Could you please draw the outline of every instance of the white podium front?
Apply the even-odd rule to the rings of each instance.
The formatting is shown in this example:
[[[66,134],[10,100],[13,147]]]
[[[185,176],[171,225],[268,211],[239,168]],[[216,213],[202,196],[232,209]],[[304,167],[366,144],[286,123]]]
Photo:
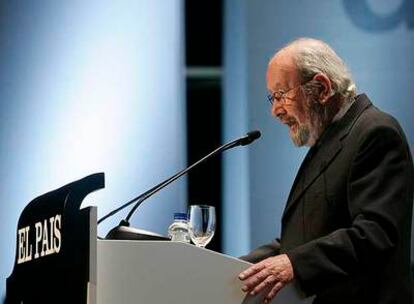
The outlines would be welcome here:
[[[97,304],[130,304],[134,303],[157,304],[212,304],[247,304],[260,303],[264,296],[263,294],[255,297],[247,296],[241,290],[242,285],[237,276],[243,270],[249,267],[250,263],[206,249],[201,249],[189,244],[164,241],[130,241],[98,240],[97,245]],[[299,304],[310,303],[311,299],[301,299],[293,286],[289,285],[283,289],[271,303],[278,304]]]

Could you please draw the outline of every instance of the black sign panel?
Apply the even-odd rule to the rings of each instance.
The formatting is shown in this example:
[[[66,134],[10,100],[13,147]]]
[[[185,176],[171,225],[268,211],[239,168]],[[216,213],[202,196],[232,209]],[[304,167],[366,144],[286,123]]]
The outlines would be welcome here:
[[[104,173],[100,173],[91,175],[50,192],[36,198],[27,205],[19,218],[16,239],[16,252],[14,269],[6,284],[6,303],[11,304],[20,303],[87,303],[87,299],[93,299],[95,290],[88,287],[96,285],[96,207],[80,208],[83,199],[90,193],[104,187]]]

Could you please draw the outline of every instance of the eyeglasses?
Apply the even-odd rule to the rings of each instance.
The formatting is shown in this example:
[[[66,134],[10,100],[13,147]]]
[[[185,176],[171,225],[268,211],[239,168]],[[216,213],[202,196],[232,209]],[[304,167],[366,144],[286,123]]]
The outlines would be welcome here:
[[[294,100],[293,98],[285,96],[290,92],[298,88],[307,83],[307,82],[304,83],[302,83],[297,86],[290,88],[286,90],[280,89],[272,93],[267,95],[267,98],[270,104],[273,106],[274,102],[282,104],[286,104],[286,100]]]

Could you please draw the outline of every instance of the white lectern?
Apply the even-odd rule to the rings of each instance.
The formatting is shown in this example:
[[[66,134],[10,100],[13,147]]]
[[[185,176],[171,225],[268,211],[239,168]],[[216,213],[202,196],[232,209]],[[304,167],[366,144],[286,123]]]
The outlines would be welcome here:
[[[206,249],[201,249],[189,244],[164,241],[132,241],[98,240],[97,249],[97,304],[112,304],[116,303],[127,304],[137,303],[156,304],[166,303],[171,304],[235,304],[260,303],[265,295],[259,295],[255,297],[247,296],[241,290],[242,285],[237,277],[240,272],[250,266],[250,263]],[[310,303],[310,299],[302,300],[292,286],[286,286],[271,303],[283,304]]]
[[[253,297],[245,295],[241,290],[242,284],[236,276],[251,264],[235,258],[187,244],[168,241],[97,240],[96,207],[80,208],[83,199],[91,192],[104,187],[104,173],[91,175],[35,198],[24,209],[19,219],[16,234],[16,251],[15,262],[12,273],[6,280],[6,304],[66,303],[87,304],[130,304],[134,303],[157,304],[231,304],[260,303],[265,294]],[[310,303],[311,299],[302,300],[291,284],[281,291],[272,303],[289,304]]]

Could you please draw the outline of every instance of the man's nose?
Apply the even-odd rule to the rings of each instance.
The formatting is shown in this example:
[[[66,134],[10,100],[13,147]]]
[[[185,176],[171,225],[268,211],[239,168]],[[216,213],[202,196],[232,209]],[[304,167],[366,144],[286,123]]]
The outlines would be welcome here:
[[[273,117],[281,119],[279,118],[287,113],[286,111],[280,103],[274,103],[272,106],[271,112]]]

